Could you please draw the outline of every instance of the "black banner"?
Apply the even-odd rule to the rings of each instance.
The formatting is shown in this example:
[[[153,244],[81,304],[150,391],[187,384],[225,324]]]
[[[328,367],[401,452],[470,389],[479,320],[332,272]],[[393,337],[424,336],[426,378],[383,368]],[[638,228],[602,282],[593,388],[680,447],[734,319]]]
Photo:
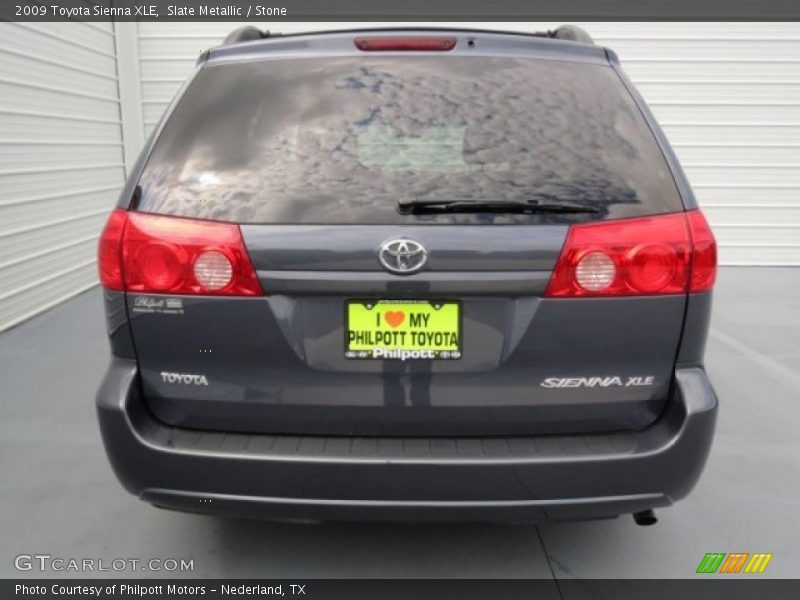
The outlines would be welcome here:
[[[712,576],[703,579],[681,580],[362,580],[243,580],[74,579],[0,580],[0,596],[3,600],[24,599],[83,600],[89,598],[104,600],[183,600],[187,598],[203,598],[207,600],[289,598],[296,600],[517,600],[624,600],[628,599],[667,600],[714,599],[737,600],[781,600],[800,597],[800,580],[770,580],[753,577],[727,577]]]
[[[0,20],[13,21],[230,21],[403,21],[568,21],[573,20],[590,21],[759,21],[800,20],[800,2],[793,0],[590,0],[398,0],[393,2],[370,0],[4,0],[0,5]]]

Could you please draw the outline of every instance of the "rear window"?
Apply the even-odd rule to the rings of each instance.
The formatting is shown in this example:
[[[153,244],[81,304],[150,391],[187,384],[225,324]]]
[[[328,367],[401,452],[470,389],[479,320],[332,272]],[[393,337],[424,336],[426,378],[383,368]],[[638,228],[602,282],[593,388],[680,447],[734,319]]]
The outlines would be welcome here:
[[[142,174],[140,211],[246,223],[356,224],[523,223],[538,219],[528,215],[468,214],[399,214],[395,207],[401,199],[520,200],[532,198],[583,204],[600,209],[606,219],[683,210],[676,186],[653,135],[615,72],[607,66],[555,61],[483,57],[383,56],[269,60],[204,67],[197,75],[163,129]]]

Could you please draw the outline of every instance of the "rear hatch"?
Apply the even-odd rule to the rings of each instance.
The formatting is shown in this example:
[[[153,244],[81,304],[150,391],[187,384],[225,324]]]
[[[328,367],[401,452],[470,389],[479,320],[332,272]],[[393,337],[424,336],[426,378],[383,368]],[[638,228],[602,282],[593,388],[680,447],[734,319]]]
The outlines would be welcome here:
[[[276,57],[209,63],[198,71],[160,133],[139,181],[139,213],[236,224],[264,295],[188,294],[181,288],[128,292],[128,308],[144,394],[153,413],[166,423],[189,428],[276,433],[403,436],[506,435],[623,430],[644,427],[657,418],[668,395],[685,311],[686,291],[613,294],[545,294],[571,229],[647,216],[655,220],[684,209],[662,152],[632,98],[605,59],[557,60],[547,57],[471,55],[459,45],[449,53],[350,53],[336,56]],[[593,264],[590,276],[603,278],[603,262]]]

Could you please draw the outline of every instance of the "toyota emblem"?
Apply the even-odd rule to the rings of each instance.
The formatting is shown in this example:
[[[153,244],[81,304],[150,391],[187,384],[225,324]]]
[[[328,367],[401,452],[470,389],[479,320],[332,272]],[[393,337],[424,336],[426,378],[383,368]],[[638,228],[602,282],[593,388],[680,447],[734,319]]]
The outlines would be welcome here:
[[[379,251],[379,259],[382,265],[389,271],[399,274],[411,274],[421,269],[427,261],[427,251],[420,243],[407,239],[394,239],[386,242],[382,245]]]

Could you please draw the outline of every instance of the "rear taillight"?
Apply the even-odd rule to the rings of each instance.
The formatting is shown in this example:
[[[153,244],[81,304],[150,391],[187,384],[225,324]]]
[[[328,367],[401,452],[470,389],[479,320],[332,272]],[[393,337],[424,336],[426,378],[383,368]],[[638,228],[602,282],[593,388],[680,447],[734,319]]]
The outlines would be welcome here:
[[[630,296],[677,294],[710,290],[713,285],[716,269],[716,245],[712,234],[701,212],[696,210],[685,213],[574,225],[570,227],[564,246],[545,293],[549,297]]]
[[[101,282],[107,289],[146,293],[194,294],[207,295],[263,295],[262,290],[244,245],[239,228],[234,224],[213,222],[129,212],[119,209],[113,212],[100,239],[98,260]]]
[[[698,209],[687,213],[693,248],[693,257],[689,292],[701,292],[711,290],[715,282],[717,267],[717,248],[714,236],[703,214]]]
[[[354,44],[359,50],[366,51],[450,51],[456,46],[456,37],[416,37],[402,36],[400,37],[360,37],[354,39]]]
[[[119,208],[111,213],[99,240],[98,249],[98,264],[99,278],[102,286],[109,290],[120,291],[124,290],[124,283],[122,267],[122,240],[128,214]]]

